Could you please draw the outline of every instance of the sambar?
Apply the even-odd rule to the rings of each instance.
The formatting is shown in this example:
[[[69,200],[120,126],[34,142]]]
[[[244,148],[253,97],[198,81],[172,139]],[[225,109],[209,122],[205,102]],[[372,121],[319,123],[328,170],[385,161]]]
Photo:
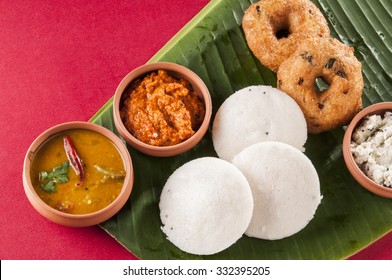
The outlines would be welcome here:
[[[85,129],[72,129],[57,134],[51,137],[41,145],[33,157],[30,174],[32,183],[36,192],[43,201],[53,208],[65,213],[74,214],[85,214],[92,213],[104,208],[115,200],[120,193],[124,182],[125,172],[123,160],[117,149],[109,139],[97,132]],[[64,147],[64,136],[71,138],[78,155],[82,159],[84,175],[83,181],[80,180],[80,176],[72,169]],[[53,179],[53,183],[49,183],[52,188],[43,188]],[[62,175],[57,178],[58,174]]]

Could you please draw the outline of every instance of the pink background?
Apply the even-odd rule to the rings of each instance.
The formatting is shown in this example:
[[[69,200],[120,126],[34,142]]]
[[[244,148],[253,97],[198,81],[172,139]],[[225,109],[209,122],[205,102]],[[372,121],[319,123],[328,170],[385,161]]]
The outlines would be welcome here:
[[[118,243],[98,226],[86,228],[69,228],[54,224],[38,214],[29,203],[23,191],[22,178],[23,159],[26,151],[33,140],[46,129],[58,123],[77,120],[88,121],[105,103],[113,94],[120,80],[132,69],[145,63],[210,1],[205,0],[185,1],[172,0],[158,1],[149,0],[55,1],[10,1],[0,1],[0,107],[1,119],[0,142],[1,175],[0,218],[0,259],[134,259],[135,257]],[[352,259],[392,259],[392,233],[352,257]]]

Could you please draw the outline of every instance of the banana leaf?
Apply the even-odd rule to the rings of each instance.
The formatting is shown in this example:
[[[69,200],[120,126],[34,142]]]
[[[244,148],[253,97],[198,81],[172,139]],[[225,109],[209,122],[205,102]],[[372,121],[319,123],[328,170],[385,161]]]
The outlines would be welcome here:
[[[158,204],[161,190],[167,179],[177,167],[193,159],[205,156],[216,156],[212,144],[210,129],[197,147],[181,155],[167,158],[160,158],[144,155],[128,146],[134,165],[135,178],[134,189],[128,202],[117,215],[100,225],[103,229],[137,257],[143,259],[345,259],[392,230],[392,201],[375,195],[362,188],[351,176],[344,163],[341,145],[345,127],[318,135],[309,135],[306,145],[306,154],[312,161],[319,175],[323,199],[314,218],[305,229],[290,237],[274,241],[261,240],[244,236],[229,248],[217,254],[208,256],[197,256],[183,252],[167,240],[161,229]],[[248,6],[257,0],[213,0],[155,55],[149,61],[171,61],[187,66],[198,74],[205,82],[211,93],[214,107],[213,115],[227,97],[235,91],[249,85],[262,84],[276,86],[276,75],[258,62],[247,46],[241,26],[242,17]],[[357,58],[362,62],[365,85],[363,93],[363,107],[382,101],[392,101],[392,39],[390,26],[392,22],[392,1],[388,0],[371,1],[365,0],[313,0],[328,21],[332,36],[353,47]],[[117,132],[113,123],[111,98],[90,120]]]

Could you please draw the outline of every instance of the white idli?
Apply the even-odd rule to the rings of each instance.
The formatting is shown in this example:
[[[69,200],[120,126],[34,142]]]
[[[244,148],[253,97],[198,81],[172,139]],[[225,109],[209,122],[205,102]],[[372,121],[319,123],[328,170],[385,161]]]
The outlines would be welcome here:
[[[219,157],[226,160],[231,161],[233,157],[245,148],[253,144],[263,141],[277,141],[286,143],[291,145],[304,152],[303,147],[307,139],[307,127],[305,118],[303,112],[294,100],[289,96],[278,89],[268,86],[250,86],[236,92],[227,98],[219,108],[214,119],[212,131],[212,137],[214,149]]]
[[[320,194],[320,185],[318,175],[313,165],[306,155],[290,145],[278,142],[263,142],[253,145],[245,149],[233,158],[233,164],[241,170],[247,179],[252,191],[254,202],[254,208],[251,222],[245,234],[251,237],[255,237],[263,239],[274,240],[290,236],[302,230],[313,218],[322,198]]]
[[[249,185],[243,174],[232,164],[221,159],[210,157],[205,157],[190,161],[177,169],[168,179],[162,191],[159,204],[161,220],[163,224],[162,230],[170,241],[183,251],[194,254],[203,255],[213,254],[221,251],[233,244],[243,235],[248,226],[252,216],[253,200]]]

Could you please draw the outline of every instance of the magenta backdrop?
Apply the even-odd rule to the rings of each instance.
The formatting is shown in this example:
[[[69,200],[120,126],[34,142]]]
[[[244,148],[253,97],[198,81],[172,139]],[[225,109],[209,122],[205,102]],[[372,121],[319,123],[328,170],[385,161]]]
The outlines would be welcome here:
[[[24,155],[31,142],[42,132],[53,125],[63,122],[76,120],[87,121],[111,98],[119,82],[130,70],[146,62],[210,1],[205,0],[183,1],[174,0],[156,1],[151,0],[53,1],[46,0],[34,1],[0,1],[0,107],[1,119],[0,142],[1,175],[0,218],[0,259],[135,259],[135,257],[99,227],[81,228],[69,228],[57,225],[40,216],[29,203],[24,193],[22,183],[22,168]],[[392,235],[391,233],[357,254],[351,259],[392,259]]]

